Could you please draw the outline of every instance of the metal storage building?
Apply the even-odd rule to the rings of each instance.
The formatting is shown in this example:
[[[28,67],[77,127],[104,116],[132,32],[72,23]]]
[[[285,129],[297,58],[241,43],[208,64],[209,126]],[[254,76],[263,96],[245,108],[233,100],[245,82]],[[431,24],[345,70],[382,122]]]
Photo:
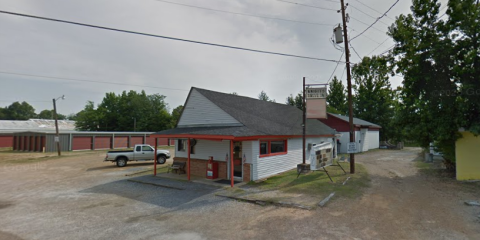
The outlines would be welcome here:
[[[60,145],[62,151],[91,150],[109,149],[130,148],[137,144],[146,144],[155,145],[155,139],[150,137],[153,132],[100,132],[78,131],[60,131],[59,137]],[[56,133],[52,130],[46,131],[29,131],[13,133],[13,150],[17,151],[48,152],[53,152],[57,151],[55,139]],[[158,145],[169,145],[169,140],[165,138],[166,139],[159,139]],[[170,143],[174,145],[173,139]]]

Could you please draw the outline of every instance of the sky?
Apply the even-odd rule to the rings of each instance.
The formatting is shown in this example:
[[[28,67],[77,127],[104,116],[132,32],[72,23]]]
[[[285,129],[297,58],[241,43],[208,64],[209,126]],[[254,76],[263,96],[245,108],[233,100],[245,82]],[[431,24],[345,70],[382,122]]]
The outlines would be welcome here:
[[[57,100],[57,112],[67,115],[81,111],[89,100],[99,105],[107,92],[120,93],[131,90],[163,95],[171,110],[185,102],[190,88],[195,87],[256,98],[262,90],[271,98],[283,104],[290,94],[296,95],[302,88],[302,78],[306,76],[307,84],[327,83],[333,72],[346,85],[345,63],[331,62],[258,53],[105,30],[0,13],[0,106],[5,107],[16,101],[26,101],[34,107],[37,113],[45,109],[53,109],[52,99],[65,95],[65,100]],[[164,36],[252,49],[338,61],[342,55],[343,43],[335,46],[331,42],[334,27],[341,23],[340,0],[131,0],[0,0],[0,11],[5,11]],[[350,43],[356,51],[351,50],[351,63],[359,62],[361,57],[379,54],[390,48],[395,43],[386,34],[389,25],[393,23],[396,16],[410,13],[411,0],[400,0],[387,15]],[[349,17],[348,27],[350,39],[363,31],[398,0],[345,0]],[[399,76],[391,79],[392,88],[400,85],[402,80]],[[270,19],[248,16],[240,14],[264,16],[280,19]],[[224,12],[207,10],[202,8],[216,9]]]

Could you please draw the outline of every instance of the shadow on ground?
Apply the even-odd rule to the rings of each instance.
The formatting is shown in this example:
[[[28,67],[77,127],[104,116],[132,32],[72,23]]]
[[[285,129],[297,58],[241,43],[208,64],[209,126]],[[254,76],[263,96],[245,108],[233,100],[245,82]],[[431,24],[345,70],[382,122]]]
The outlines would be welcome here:
[[[150,176],[139,176],[99,185],[80,191],[80,193],[113,194],[122,197],[171,209],[180,207],[183,209],[197,207],[214,203],[224,199],[215,198],[214,192],[215,192],[221,188],[218,187],[191,182],[185,182]]]

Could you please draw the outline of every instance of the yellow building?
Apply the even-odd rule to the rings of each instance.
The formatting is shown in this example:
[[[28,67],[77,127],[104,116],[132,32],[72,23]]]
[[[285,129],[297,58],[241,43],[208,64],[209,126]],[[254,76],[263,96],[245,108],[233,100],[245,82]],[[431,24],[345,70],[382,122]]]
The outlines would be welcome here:
[[[457,180],[480,180],[480,136],[474,136],[471,132],[465,131],[461,131],[462,138],[458,139],[456,143],[456,176]]]

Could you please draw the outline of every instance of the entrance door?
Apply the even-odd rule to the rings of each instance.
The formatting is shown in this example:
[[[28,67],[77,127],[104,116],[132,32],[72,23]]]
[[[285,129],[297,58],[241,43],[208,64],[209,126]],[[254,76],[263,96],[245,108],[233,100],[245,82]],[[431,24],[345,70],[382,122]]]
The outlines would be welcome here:
[[[243,160],[242,155],[243,157],[242,148],[242,142],[234,142],[233,156],[234,164],[234,180],[241,181],[243,181]]]

